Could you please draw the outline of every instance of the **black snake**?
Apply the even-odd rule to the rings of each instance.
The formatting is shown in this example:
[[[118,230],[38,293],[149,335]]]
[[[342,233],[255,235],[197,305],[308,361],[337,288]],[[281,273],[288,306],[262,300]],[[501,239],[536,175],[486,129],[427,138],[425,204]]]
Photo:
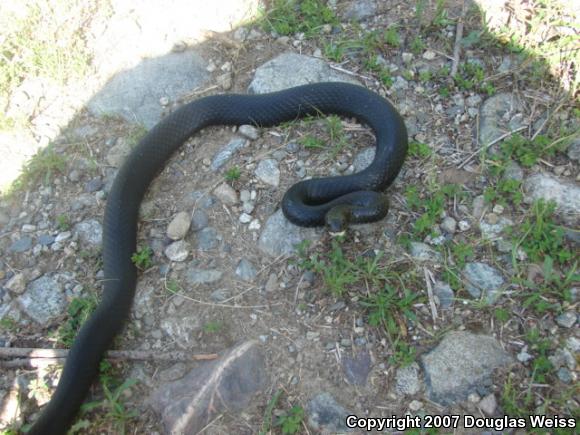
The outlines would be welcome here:
[[[129,316],[136,286],[137,270],[130,258],[136,250],[138,215],[141,201],[149,185],[175,151],[192,135],[207,126],[251,124],[262,127],[268,127],[310,115],[335,114],[355,118],[369,126],[376,136],[376,154],[370,166],[361,172],[351,175],[308,180],[297,183],[288,190],[282,201],[283,212],[290,221],[302,226],[314,226],[326,223],[332,231],[341,231],[348,222],[367,222],[383,218],[389,205],[380,191],[392,183],[400,170],[407,153],[407,133],[403,120],[396,110],[387,100],[360,86],[342,83],[318,83],[260,95],[219,95],[206,97],[186,104],[165,118],[146,135],[128,157],[118,172],[108,196],[103,225],[104,288],[100,304],[80,330],[69,353],[56,391],[28,433],[48,435],[64,434],[73,421],[98,371],[100,361]]]

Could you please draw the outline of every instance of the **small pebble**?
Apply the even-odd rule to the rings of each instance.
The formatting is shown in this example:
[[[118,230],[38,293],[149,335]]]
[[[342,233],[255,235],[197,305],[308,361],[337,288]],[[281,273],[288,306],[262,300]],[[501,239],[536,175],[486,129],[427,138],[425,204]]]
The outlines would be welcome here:
[[[569,328],[573,327],[577,320],[577,314],[574,312],[569,311],[563,313],[558,316],[557,316],[555,320],[558,325],[565,328]]]
[[[252,220],[252,216],[246,213],[242,213],[239,218],[239,221],[244,224],[250,223]]]
[[[229,205],[235,205],[238,201],[238,197],[237,193],[231,186],[226,183],[222,183],[222,184],[215,188],[213,192],[218,199],[223,203]]]

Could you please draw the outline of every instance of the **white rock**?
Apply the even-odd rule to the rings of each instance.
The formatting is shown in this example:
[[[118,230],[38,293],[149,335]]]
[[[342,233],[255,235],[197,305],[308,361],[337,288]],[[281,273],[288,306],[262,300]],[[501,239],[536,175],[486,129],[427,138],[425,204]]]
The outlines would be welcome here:
[[[243,136],[247,138],[252,140],[256,140],[259,136],[259,130],[255,127],[251,125],[242,125],[241,127],[240,125],[238,132]]]
[[[246,213],[242,213],[239,218],[239,221],[242,223],[246,224],[251,222],[252,218],[252,216]]]
[[[187,233],[191,225],[191,221],[189,213],[183,211],[176,214],[168,226],[167,231],[167,236],[173,240],[178,240],[183,238]]]
[[[189,252],[189,245],[183,240],[179,240],[169,245],[165,250],[165,254],[171,261],[178,262],[182,262],[186,260],[188,256]]]
[[[235,205],[238,201],[238,197],[237,193],[230,185],[226,183],[222,183],[222,184],[215,188],[213,192],[218,199],[223,203],[229,205]]]

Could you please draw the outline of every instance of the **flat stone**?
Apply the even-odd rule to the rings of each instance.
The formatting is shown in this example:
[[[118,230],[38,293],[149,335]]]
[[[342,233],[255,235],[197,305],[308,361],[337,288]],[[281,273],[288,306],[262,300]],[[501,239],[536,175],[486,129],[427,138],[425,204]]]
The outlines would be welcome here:
[[[90,180],[86,183],[85,184],[85,191],[89,193],[93,193],[99,191],[103,188],[104,184],[101,178],[97,177]]]
[[[557,324],[565,328],[572,328],[576,322],[578,317],[576,313],[571,311],[567,311],[557,316],[555,320]]]
[[[416,361],[407,366],[397,369],[395,377],[395,389],[398,394],[405,395],[416,395],[423,387],[420,375],[420,368]]]
[[[190,227],[191,223],[190,214],[184,211],[183,211],[176,214],[173,218],[168,226],[167,231],[167,236],[173,240],[178,240],[184,238],[188,231]]]
[[[55,241],[55,237],[51,235],[47,234],[42,234],[38,237],[37,241],[40,245],[45,246],[50,246]]]
[[[243,125],[239,127],[238,132],[243,136],[251,140],[255,140],[258,139],[259,135],[259,129],[252,125]]]
[[[25,252],[29,250],[32,246],[32,241],[31,237],[25,236],[24,236],[13,242],[9,248],[9,252],[20,253]]]
[[[343,355],[342,360],[342,367],[345,377],[349,384],[362,386],[366,385],[368,376],[372,367],[371,357],[367,351],[362,351],[353,356],[347,355]]]
[[[321,237],[322,233],[321,229],[299,227],[293,224],[285,218],[281,209],[270,216],[266,222],[260,235],[258,245],[261,251],[272,256],[278,256],[282,254],[290,254],[296,251],[295,246],[305,240],[316,241]]]
[[[375,16],[377,9],[377,3],[373,0],[358,0],[348,4],[348,6],[344,12],[344,17],[348,20],[364,20],[371,17]]]
[[[230,205],[234,205],[238,203],[238,196],[236,191],[230,185],[226,183],[222,183],[214,189],[213,193],[223,204]]]
[[[95,246],[101,245],[102,241],[102,235],[103,233],[101,223],[95,219],[89,219],[89,220],[77,223],[74,227],[74,231],[78,236],[81,242],[87,244]]]
[[[433,287],[433,293],[438,298],[439,304],[442,309],[447,309],[452,307],[454,300],[454,292],[450,285],[444,282],[436,281]]]
[[[356,155],[353,161],[354,171],[359,172],[367,168],[371,164],[375,157],[376,151],[376,147],[372,146],[373,147],[368,147],[363,150]]]
[[[185,276],[188,283],[193,284],[206,284],[213,283],[218,281],[222,278],[223,272],[216,269],[202,269],[195,267],[190,267],[186,272]]]
[[[26,287],[26,276],[22,273],[17,273],[11,277],[5,285],[5,288],[12,292],[12,293],[19,294],[23,293]]]
[[[571,160],[580,161],[580,136],[575,136],[577,137],[574,137],[567,150],[567,154],[568,156]]]
[[[136,66],[116,74],[88,103],[89,110],[95,114],[117,114],[129,121],[139,123],[150,129],[161,120],[162,107],[159,103],[160,99],[176,100],[183,95],[203,85],[207,80],[209,75],[205,68],[205,62],[201,56],[190,50],[179,53],[170,53],[160,56],[142,59]]]
[[[196,209],[192,216],[191,223],[191,227],[192,231],[196,232],[208,226],[209,220],[207,213],[201,209]]]
[[[511,115],[517,112],[521,112],[523,108],[520,100],[514,94],[508,93],[499,93],[487,99],[481,106],[480,112],[479,143],[483,148],[507,132],[516,129],[523,124],[510,125],[509,120],[511,119]]]
[[[578,218],[580,215],[580,186],[576,183],[569,182],[547,174],[539,173],[527,178],[524,184],[525,189],[530,197],[535,200],[542,199],[549,201],[554,201],[556,204],[556,213],[561,216],[566,223],[573,226],[578,224]]]
[[[172,315],[163,317],[159,323],[160,329],[164,332],[181,348],[186,349],[190,347],[197,346],[196,336],[197,337],[202,328],[202,323],[199,316],[185,315],[174,313]]]
[[[23,312],[40,325],[45,325],[50,321],[64,312],[68,304],[66,297],[63,291],[63,283],[64,277],[56,275],[45,275],[31,282],[27,285],[25,293],[20,296],[17,300]]]
[[[510,219],[502,216],[498,218],[495,215],[489,214],[495,217],[497,218],[492,221],[495,223],[490,223],[489,220],[491,220],[489,215],[487,220],[482,220],[479,224],[480,230],[483,237],[489,240],[495,240],[499,238],[504,230],[508,227],[513,226],[513,221]]]
[[[241,259],[236,268],[235,272],[238,277],[245,281],[253,281],[257,274],[256,269],[250,261],[246,259]]]
[[[161,416],[161,420],[167,433],[194,434],[200,431],[218,415],[224,412],[240,412],[252,403],[256,395],[264,390],[269,383],[269,379],[265,359],[257,341],[247,341],[225,352],[216,360],[202,363],[183,378],[169,384],[163,385],[153,392],[148,401],[154,410]]]
[[[177,262],[182,262],[186,260],[188,256],[189,252],[189,244],[183,240],[178,241],[174,242],[167,246],[164,251],[165,255],[172,261]]]
[[[487,302],[491,304],[495,302],[500,295],[504,283],[504,279],[499,271],[484,263],[476,262],[474,263],[467,263],[463,271],[466,281],[466,288],[467,290],[473,298],[480,298],[483,292]]]
[[[278,162],[274,159],[266,159],[259,162],[255,171],[255,175],[263,182],[272,186],[277,187],[279,186],[280,176],[280,171],[278,167]]]
[[[498,342],[491,336],[479,335],[464,331],[449,332],[436,348],[421,357],[421,362],[424,369],[427,391],[430,399],[443,405],[449,405],[467,400],[469,394],[476,391],[478,387],[488,385],[491,381],[490,377],[494,369],[510,364],[512,360],[508,353],[504,351]]]
[[[317,395],[309,401],[307,405],[308,423],[309,426],[320,433],[341,433],[349,431],[346,425],[346,416],[353,414],[347,411],[342,405],[338,404],[334,398],[328,392],[324,392]]]
[[[411,242],[409,252],[412,257],[417,260],[422,261],[432,261],[436,262],[442,260],[441,254],[433,249],[428,245],[424,243],[418,242]]]
[[[214,249],[218,246],[218,233],[216,229],[212,227],[207,227],[200,230],[197,234],[197,249],[199,250],[206,251]]]
[[[444,218],[440,226],[443,231],[449,234],[454,234],[457,228],[457,221],[453,218],[448,216]]]
[[[518,181],[522,181],[524,178],[524,171],[518,163],[514,161],[510,161],[506,167],[502,178],[506,180],[512,179]]]
[[[228,162],[238,150],[248,145],[248,141],[243,138],[234,138],[226,145],[218,151],[212,160],[210,166],[211,170],[215,172]]]
[[[497,407],[497,400],[495,394],[491,393],[484,397],[478,404],[478,408],[487,416],[492,416],[495,414]]]
[[[346,74],[337,71],[330,68],[329,64],[319,59],[294,53],[284,53],[265,63],[256,70],[254,77],[249,87],[250,92],[258,94],[273,92],[293,87],[311,83],[324,82],[344,82],[356,84],[361,84]]]

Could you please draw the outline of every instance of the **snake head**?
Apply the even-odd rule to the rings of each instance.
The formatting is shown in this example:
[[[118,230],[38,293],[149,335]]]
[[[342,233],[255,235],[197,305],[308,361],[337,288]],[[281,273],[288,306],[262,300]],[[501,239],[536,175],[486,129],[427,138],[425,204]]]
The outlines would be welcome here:
[[[349,224],[347,208],[343,206],[338,206],[329,210],[325,216],[325,224],[328,231],[331,235],[344,235]]]

